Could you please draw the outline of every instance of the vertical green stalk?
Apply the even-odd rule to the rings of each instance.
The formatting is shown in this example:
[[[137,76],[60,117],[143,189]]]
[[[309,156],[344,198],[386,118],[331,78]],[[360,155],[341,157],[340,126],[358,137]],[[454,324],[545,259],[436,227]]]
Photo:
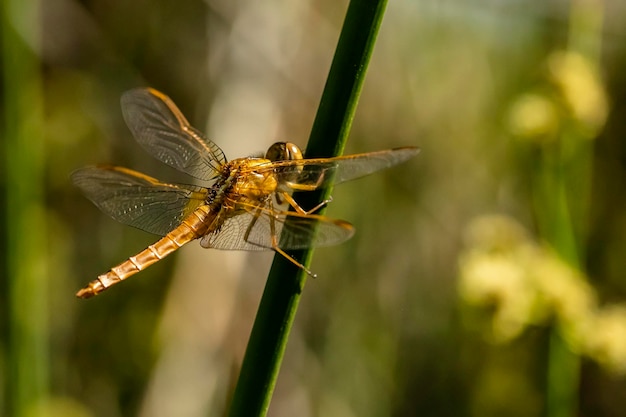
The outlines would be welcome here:
[[[306,273],[277,254],[274,259],[253,327],[234,394],[229,416],[234,417],[266,416],[289,334],[306,279]],[[367,66],[369,62],[386,4],[386,0],[352,0],[349,5],[331,67],[312,129],[306,151],[307,157],[327,157],[340,155],[345,145],[360,93]],[[299,194],[294,197],[304,207],[312,207],[330,195],[330,188],[318,192]],[[312,249],[290,253],[294,258],[305,265],[309,265],[312,255]]]
[[[5,195],[6,261],[5,279],[7,304],[3,309],[8,321],[8,344],[6,348],[5,375],[6,415],[22,416],[27,415],[37,415],[36,409],[46,395],[48,386],[48,351],[45,270],[43,263],[45,257],[46,241],[44,215],[43,131],[42,90],[38,55],[40,19],[39,12],[40,3],[36,0],[3,0],[1,11],[2,30],[3,93],[2,172],[5,183]]]
[[[558,149],[543,150],[549,154],[544,158],[542,175],[543,185],[543,194],[539,197],[543,202],[543,210],[540,210],[540,223],[543,236],[562,258],[577,270],[582,268],[581,260],[584,256],[580,233],[576,226],[585,223],[589,198],[588,181],[575,181],[590,174],[591,142],[587,139],[571,133],[563,132],[560,136]],[[548,349],[547,390],[547,417],[573,417],[577,415],[581,360],[579,354],[573,352],[560,333],[560,329],[555,327],[551,330]]]
[[[540,176],[542,192],[537,198],[541,207],[538,218],[544,237],[564,259],[577,269],[584,269],[585,246],[584,241],[589,212],[593,149],[593,136],[602,125],[592,126],[590,132],[582,131],[576,124],[585,121],[575,120],[565,124],[557,148],[546,151]],[[558,329],[553,329],[549,341],[549,364],[547,378],[547,413],[548,417],[572,417],[577,415],[581,364],[580,356],[572,351],[561,336]],[[580,54],[594,68],[599,67],[600,44],[601,40],[603,7],[602,2],[581,0],[572,2],[568,52]],[[586,100],[583,96],[578,100]]]

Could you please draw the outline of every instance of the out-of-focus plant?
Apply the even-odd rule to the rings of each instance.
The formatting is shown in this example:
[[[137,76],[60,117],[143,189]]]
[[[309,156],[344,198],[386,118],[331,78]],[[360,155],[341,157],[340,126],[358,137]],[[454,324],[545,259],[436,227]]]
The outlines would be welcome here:
[[[508,127],[521,151],[530,158],[533,169],[529,176],[533,213],[539,237],[545,246],[535,243],[519,230],[521,226],[502,220],[482,220],[469,229],[492,229],[490,245],[472,238],[461,263],[461,292],[467,302],[494,306],[493,338],[500,341],[512,340],[530,324],[553,324],[547,361],[546,414],[553,417],[575,416],[578,403],[580,365],[580,354],[587,355],[613,371],[622,372],[626,369],[626,350],[621,348],[620,330],[614,331],[615,339],[593,329],[606,320],[610,321],[607,327],[614,329],[626,328],[626,321],[619,321],[620,314],[609,314],[597,304],[595,294],[582,272],[586,250],[587,224],[591,205],[590,190],[592,168],[593,140],[604,127],[610,107],[600,74],[598,56],[602,18],[602,5],[581,1],[572,4],[568,47],[549,54],[546,60],[544,79],[534,87],[522,92],[512,105],[508,114]],[[493,246],[501,233],[517,235],[518,239],[494,252]]]
[[[551,143],[558,139],[564,130],[574,129],[577,135],[582,138],[593,139],[604,125],[609,109],[608,100],[596,66],[588,59],[576,52],[559,51],[550,55],[547,62],[547,75],[550,82],[547,87],[537,92],[530,92],[523,94],[514,102],[509,113],[509,128],[517,139],[538,143]]]
[[[587,226],[591,204],[591,185],[593,154],[593,140],[604,126],[609,110],[609,105],[599,68],[599,56],[602,28],[603,3],[579,1],[572,3],[570,14],[570,28],[567,49],[554,51],[547,59],[547,82],[543,83],[545,98],[551,101],[556,111],[558,128],[554,131],[550,141],[539,143],[533,153],[536,157],[530,183],[535,217],[540,238],[552,247],[557,255],[573,269],[582,271],[586,254]],[[553,417],[568,417],[577,414],[581,363],[577,351],[573,349],[566,333],[554,327],[550,335],[547,363],[546,414]]]
[[[491,325],[487,333],[489,339],[497,343],[511,342],[530,326],[555,325],[572,351],[581,353],[596,361],[611,372],[626,374],[626,305],[599,306],[595,292],[582,273],[566,263],[552,250],[533,241],[525,230],[512,218],[494,215],[477,218],[469,225],[466,235],[467,247],[460,261],[460,294],[463,300],[470,305],[487,309],[491,312]]]

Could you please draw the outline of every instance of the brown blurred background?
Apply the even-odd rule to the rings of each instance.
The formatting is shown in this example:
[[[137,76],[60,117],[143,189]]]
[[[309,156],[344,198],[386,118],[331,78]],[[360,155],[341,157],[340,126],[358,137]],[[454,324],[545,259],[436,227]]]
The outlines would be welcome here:
[[[358,153],[406,145],[420,146],[421,154],[406,164],[336,188],[327,215],[352,221],[358,234],[344,245],[316,250],[312,267],[319,277],[306,285],[270,410],[270,416],[623,416],[626,393],[626,256],[625,164],[626,158],[626,4],[618,0],[532,1],[391,0],[388,5],[345,152]],[[263,152],[275,140],[289,140],[305,146],[347,7],[346,1],[102,1],[49,0],[38,2],[4,1],[2,59],[2,205],[0,301],[0,414],[10,416],[217,416],[225,414],[273,254],[204,250],[196,243],[89,302],[74,298],[74,291],[157,238],[117,223],[101,213],[69,183],[72,169],[95,163],[121,164],[167,181],[192,181],[148,156],[132,138],[122,119],[118,98],[131,87],[150,86],[167,93],[189,119],[232,158]]]

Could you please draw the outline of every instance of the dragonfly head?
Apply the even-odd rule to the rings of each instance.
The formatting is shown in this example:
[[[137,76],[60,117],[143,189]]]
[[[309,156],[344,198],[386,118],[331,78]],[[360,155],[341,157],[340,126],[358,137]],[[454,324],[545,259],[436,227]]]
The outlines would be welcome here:
[[[279,161],[296,160],[302,160],[303,156],[302,152],[298,146],[292,143],[286,142],[277,142],[270,146],[271,147],[267,150],[265,158],[273,162]]]
[[[289,142],[276,142],[267,150],[265,158],[273,162],[290,161],[302,161],[304,160],[302,152],[298,146]],[[302,172],[304,167],[298,163],[289,175],[282,175],[281,180],[284,181],[295,181]]]

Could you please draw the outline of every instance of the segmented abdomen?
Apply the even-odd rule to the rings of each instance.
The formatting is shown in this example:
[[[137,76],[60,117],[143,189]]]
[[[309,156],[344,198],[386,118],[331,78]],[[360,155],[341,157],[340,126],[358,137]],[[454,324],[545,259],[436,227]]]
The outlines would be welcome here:
[[[76,295],[81,298],[89,298],[124,280],[167,256],[189,242],[203,236],[209,232],[215,215],[211,213],[209,206],[204,205],[198,208],[184,219],[181,224],[158,241],[132,257],[112,268],[107,272],[91,282],[85,287],[78,291]]]

